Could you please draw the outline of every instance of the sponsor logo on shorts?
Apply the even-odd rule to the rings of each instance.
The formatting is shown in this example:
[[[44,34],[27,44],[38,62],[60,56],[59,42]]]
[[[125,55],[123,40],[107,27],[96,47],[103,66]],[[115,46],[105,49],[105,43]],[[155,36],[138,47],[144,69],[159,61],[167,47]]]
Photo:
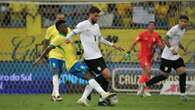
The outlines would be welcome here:
[[[168,69],[168,67],[165,67],[164,70],[167,71]]]
[[[56,67],[56,64],[54,63],[51,64],[53,65],[51,66]]]
[[[102,68],[101,67],[97,67],[97,68],[100,72]]]

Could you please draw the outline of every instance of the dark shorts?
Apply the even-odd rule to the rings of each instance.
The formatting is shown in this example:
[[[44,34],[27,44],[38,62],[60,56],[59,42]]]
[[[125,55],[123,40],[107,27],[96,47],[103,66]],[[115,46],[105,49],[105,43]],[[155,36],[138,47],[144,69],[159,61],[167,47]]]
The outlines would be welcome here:
[[[162,58],[161,59],[160,70],[166,73],[170,73],[172,68],[176,70],[177,68],[181,67],[185,67],[184,60],[181,58],[180,58],[176,60],[169,60]]]
[[[106,64],[103,58],[103,57],[99,58],[90,60],[84,60],[85,64],[88,66],[89,70],[90,71],[95,73],[96,74],[101,74],[102,71],[106,68],[107,68]]]

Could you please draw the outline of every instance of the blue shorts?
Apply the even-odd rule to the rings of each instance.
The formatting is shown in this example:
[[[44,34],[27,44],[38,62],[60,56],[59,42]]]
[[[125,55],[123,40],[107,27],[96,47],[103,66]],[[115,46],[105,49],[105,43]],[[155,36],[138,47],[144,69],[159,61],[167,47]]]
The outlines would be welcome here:
[[[78,61],[71,67],[71,69],[69,71],[70,73],[80,78],[84,79],[84,74],[88,71],[88,67],[87,66],[84,62]]]
[[[61,60],[53,58],[49,58],[49,62],[50,70],[51,70],[53,74],[61,74],[65,69],[66,71],[65,61],[63,60]]]

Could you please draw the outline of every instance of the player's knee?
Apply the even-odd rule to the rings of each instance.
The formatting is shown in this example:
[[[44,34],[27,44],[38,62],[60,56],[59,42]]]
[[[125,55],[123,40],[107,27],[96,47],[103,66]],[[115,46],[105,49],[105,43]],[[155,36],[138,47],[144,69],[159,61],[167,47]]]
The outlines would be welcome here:
[[[101,73],[106,80],[109,81],[111,80],[111,77],[110,72],[108,68],[105,68]]]
[[[149,75],[151,74],[151,71],[150,70],[146,70],[145,69],[144,74]]]
[[[178,75],[185,73],[186,73],[187,69],[186,71],[186,67],[181,67],[176,69],[177,74],[180,74]]]
[[[145,66],[143,70],[145,74],[150,75],[151,71],[151,69],[149,67]]]

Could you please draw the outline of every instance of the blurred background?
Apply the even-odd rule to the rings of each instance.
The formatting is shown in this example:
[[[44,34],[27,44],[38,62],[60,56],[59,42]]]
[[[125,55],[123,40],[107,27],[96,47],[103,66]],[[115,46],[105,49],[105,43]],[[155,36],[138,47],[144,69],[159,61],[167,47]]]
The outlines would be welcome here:
[[[161,35],[162,39],[166,34],[167,30],[178,23],[178,17],[182,14],[188,15],[190,19],[188,29],[181,42],[193,53],[183,56],[188,67],[193,69],[195,65],[195,1],[170,1],[166,0],[160,1],[143,1],[139,0],[135,1],[119,0],[121,1],[103,0],[94,0],[89,1],[83,0],[57,0],[59,1],[51,0],[36,0],[32,2],[25,0],[16,1],[12,0],[1,0],[0,3],[0,77],[0,93],[6,93],[10,94],[15,93],[50,93],[52,86],[51,81],[52,75],[49,70],[49,65],[45,63],[36,67],[32,67],[32,63],[40,52],[42,48],[37,45],[45,38],[46,30],[47,28],[55,23],[55,17],[57,13],[63,13],[65,16],[65,21],[72,30],[80,21],[87,19],[87,13],[86,13],[91,6],[97,6],[101,11],[101,15],[98,24],[100,25],[102,34],[107,40],[118,44],[128,50],[132,42],[138,34],[140,32],[144,29],[149,21],[155,21],[156,23],[157,32]],[[121,53],[105,46],[101,45],[101,49],[105,59],[111,71],[117,68],[134,68],[127,71],[120,70],[121,74],[128,74],[126,78],[125,82],[120,82],[121,77],[118,73],[114,81],[116,88],[122,89],[133,90],[135,91],[137,87],[137,77],[141,72],[141,71],[137,62],[137,57]],[[87,82],[72,75],[66,72],[61,75],[61,92],[66,92],[70,93],[82,91],[84,86]],[[74,58],[79,59],[81,58],[82,48],[77,36],[74,40],[74,44],[71,46],[75,49],[70,49],[74,54],[70,55],[67,59],[71,59]],[[158,68],[159,64],[160,53],[159,53],[158,48],[155,52],[154,68]],[[195,80],[194,75],[195,71],[190,71],[190,80]],[[158,85],[153,89],[158,91],[161,89],[162,85]],[[157,74],[157,70],[152,73]],[[134,50],[138,51],[138,47]],[[174,78],[169,80],[175,80]]]

